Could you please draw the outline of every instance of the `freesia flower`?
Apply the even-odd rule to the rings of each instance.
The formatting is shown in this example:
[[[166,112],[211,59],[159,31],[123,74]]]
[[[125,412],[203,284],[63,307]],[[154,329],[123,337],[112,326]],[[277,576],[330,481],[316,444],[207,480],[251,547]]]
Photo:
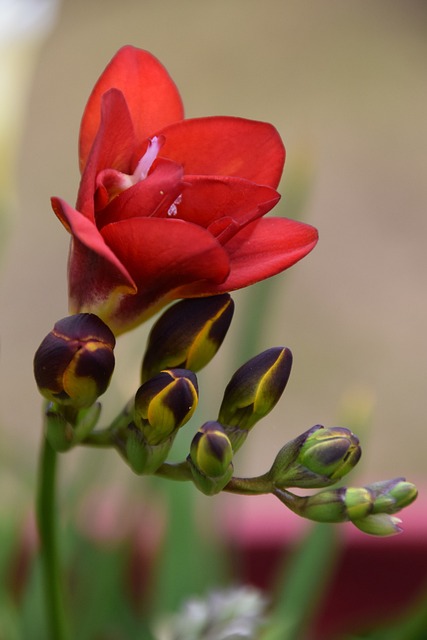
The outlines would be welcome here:
[[[125,45],[113,58],[97,82],[86,106],[81,125],[79,145],[81,181],[75,208],[59,198],[52,198],[53,210],[72,236],[69,261],[69,284],[70,312],[95,312],[118,334],[135,326],[171,300],[217,294],[242,288],[283,271],[306,255],[317,243],[317,231],[310,226],[287,219],[262,217],[277,204],[280,197],[276,190],[283,170],[285,151],[279,135],[273,125],[241,118],[224,116],[184,119],[183,106],[177,89],[164,67],[148,52]]]

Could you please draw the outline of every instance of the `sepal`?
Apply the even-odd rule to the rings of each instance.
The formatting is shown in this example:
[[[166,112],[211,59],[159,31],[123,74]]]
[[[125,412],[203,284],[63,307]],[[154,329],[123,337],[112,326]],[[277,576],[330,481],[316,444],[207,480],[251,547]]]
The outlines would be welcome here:
[[[65,407],[51,402],[47,404],[45,415],[45,433],[51,447],[58,452],[63,452],[67,451],[80,442],[93,431],[99,419],[101,412],[101,404],[97,402],[92,405],[88,408],[81,409],[78,411],[69,411],[70,407]]]
[[[151,445],[146,442],[142,434],[132,422],[127,428],[125,435],[124,447],[123,444],[120,449],[124,457],[131,468],[137,475],[147,475],[154,474],[157,470],[165,461],[173,444],[174,439],[174,435],[157,445]]]

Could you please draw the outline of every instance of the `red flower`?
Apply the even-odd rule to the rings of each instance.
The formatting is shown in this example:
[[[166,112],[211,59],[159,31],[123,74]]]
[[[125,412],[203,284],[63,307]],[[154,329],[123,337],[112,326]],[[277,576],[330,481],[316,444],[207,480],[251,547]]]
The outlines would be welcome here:
[[[182,103],[177,88],[162,65],[150,53],[125,45],[113,58],[95,85],[82,118],[79,143],[81,178],[76,209],[57,197],[52,199],[52,208],[72,236],[69,263],[69,291],[71,312],[95,312],[117,333],[130,329],[171,300],[215,294],[241,288],[281,272],[306,255],[317,243],[317,231],[308,225],[285,219],[263,217],[280,199],[276,191],[283,169],[285,151],[279,135],[271,124],[232,117],[213,117],[184,119]]]

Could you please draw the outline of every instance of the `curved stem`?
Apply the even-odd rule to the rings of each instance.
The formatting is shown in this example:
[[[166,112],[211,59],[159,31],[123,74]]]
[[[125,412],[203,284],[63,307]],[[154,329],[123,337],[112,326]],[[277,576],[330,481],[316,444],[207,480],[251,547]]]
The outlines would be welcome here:
[[[39,479],[37,501],[37,518],[40,540],[46,611],[49,630],[51,640],[65,640],[69,638],[66,620],[58,550],[56,495],[56,472],[57,452],[53,450],[45,436],[44,435],[39,466]]]
[[[191,470],[189,464],[185,461],[179,463],[164,463],[156,470],[155,475],[162,477],[179,481],[191,481],[192,477]]]
[[[263,474],[263,475],[251,478],[232,477],[229,483],[224,487],[223,491],[244,495],[258,495],[270,493],[272,490],[273,486],[269,478],[268,474]]]
[[[272,492],[273,487],[268,474],[264,474],[253,478],[247,478],[233,477],[222,491],[244,495],[258,495]],[[190,466],[186,461],[174,464],[168,463],[163,463],[155,473],[155,475],[170,479],[181,481],[192,481],[192,476]]]

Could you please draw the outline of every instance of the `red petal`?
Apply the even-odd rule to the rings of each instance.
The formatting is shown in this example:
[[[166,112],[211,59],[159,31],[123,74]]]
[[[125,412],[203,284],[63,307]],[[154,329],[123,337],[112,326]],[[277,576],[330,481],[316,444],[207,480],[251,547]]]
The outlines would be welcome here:
[[[185,120],[171,125],[161,130],[166,139],[165,144],[161,151],[161,156],[170,158],[183,165],[185,174],[225,175],[245,178],[253,182],[270,186],[276,188],[281,178],[285,157],[285,149],[277,131],[271,124],[234,117],[219,116]]]
[[[85,165],[100,123],[100,105],[102,95],[112,88],[117,88],[123,93],[129,109],[137,138],[142,140],[168,124],[183,119],[183,106],[178,90],[166,70],[156,58],[147,52],[128,45],[120,49],[110,62],[95,85],[87,104],[83,115],[80,132],[79,150],[80,164],[81,170]]]
[[[131,174],[133,168],[130,164],[135,146],[135,135],[129,111],[123,95],[118,90],[111,90],[102,97],[101,114],[101,122],[85,165],[78,194],[76,208],[89,218],[94,219],[94,195],[97,173],[106,168]]]
[[[309,225],[283,218],[266,218],[252,223],[239,232],[224,248],[228,252],[231,266],[229,278],[222,283],[213,287],[206,283],[202,282],[178,289],[177,297],[190,297],[200,295],[214,294],[243,288],[279,273],[290,267],[310,252],[317,243],[318,235],[317,230]]]
[[[280,198],[280,194],[270,187],[258,185],[245,179],[225,176],[191,176],[185,175],[184,180],[190,186],[183,193],[181,202],[178,206],[178,214],[180,218],[207,228],[215,222],[217,226],[219,221],[226,217],[236,223],[236,228],[242,227],[254,219],[264,215],[273,208]],[[225,240],[221,238],[221,244]],[[218,238],[218,234],[214,233]]]
[[[138,294],[146,295],[150,301],[158,298],[176,287],[202,279],[219,284],[227,278],[229,271],[229,263],[227,254],[214,238],[204,229],[180,220],[159,218],[131,218],[131,219],[111,224],[103,228],[102,235],[114,254],[126,267],[138,286]]]
[[[135,293],[136,289],[135,283],[125,267],[106,244],[95,225],[64,201],[58,198],[52,198],[52,208],[65,227],[72,235],[73,239],[70,250],[69,265],[69,288],[70,304],[73,312],[78,312],[84,310],[93,310],[96,314],[100,306],[111,297]]]
[[[182,167],[170,161],[163,159],[157,162],[152,172],[143,180],[124,191],[111,201],[109,205],[99,212],[96,217],[97,224],[100,228],[110,223],[134,217],[166,216],[169,208],[182,191],[184,187],[182,180],[183,174]]]

